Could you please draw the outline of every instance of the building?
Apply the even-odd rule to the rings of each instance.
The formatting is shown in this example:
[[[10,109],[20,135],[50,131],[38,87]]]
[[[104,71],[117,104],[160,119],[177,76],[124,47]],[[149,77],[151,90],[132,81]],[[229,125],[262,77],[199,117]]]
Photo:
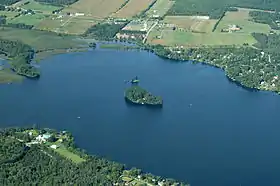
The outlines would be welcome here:
[[[40,135],[35,138],[35,140],[39,142],[40,143],[45,143],[47,139],[48,139],[52,136],[49,134],[42,134],[44,135]]]
[[[57,149],[59,147],[56,145],[51,145],[50,148]]]
[[[223,32],[231,32],[229,33],[234,32],[242,30],[240,29],[242,28],[237,25],[229,25],[228,28],[225,28],[220,31]]]

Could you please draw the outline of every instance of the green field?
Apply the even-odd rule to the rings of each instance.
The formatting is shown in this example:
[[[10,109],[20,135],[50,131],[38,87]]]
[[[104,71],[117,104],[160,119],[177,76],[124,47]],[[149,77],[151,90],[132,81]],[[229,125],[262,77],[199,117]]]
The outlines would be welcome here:
[[[212,30],[217,21],[218,20],[210,19],[200,19],[196,18],[193,16],[166,16],[163,21],[167,24],[172,24],[176,26],[178,28],[184,29],[190,31],[199,32],[203,32],[208,33],[212,32]]]
[[[19,15],[19,12],[5,11],[0,11],[0,15],[4,15],[8,17],[6,18],[9,19],[14,18],[18,13]]]
[[[168,46],[176,46],[180,45],[188,47],[191,47],[205,45],[233,45],[233,44],[237,45],[241,45],[245,43],[252,44],[256,43],[256,41],[252,36],[248,34],[224,33],[209,33],[205,34],[188,32],[176,31],[170,31],[166,30],[161,33],[160,31],[155,31],[150,34],[148,40],[149,43],[156,44],[160,44]],[[161,34],[162,35],[162,39],[157,39],[156,36]]]
[[[20,6],[22,7],[20,8],[26,9],[30,9],[37,12],[38,10],[38,12],[47,13],[51,14],[52,12],[52,11],[60,9],[61,7],[49,5],[47,4],[43,4],[30,0],[28,4]]]
[[[9,23],[13,23],[15,24],[19,23],[23,23],[27,25],[34,25],[34,26],[40,23],[45,17],[43,14],[36,14],[32,15],[22,15],[11,20],[12,21],[8,21]]]
[[[23,77],[16,74],[15,74],[8,69],[2,69],[4,70],[0,70],[0,84],[3,83],[18,82],[22,81],[23,79]]]
[[[229,25],[237,25],[241,27],[242,29],[241,31],[235,32],[238,33],[246,33],[250,34],[254,32],[265,33],[269,33],[270,29],[271,30],[269,25],[265,24],[256,23],[248,20],[250,19],[249,15],[250,9],[239,9],[239,11],[237,12],[227,12],[223,19],[220,22],[215,32],[219,32],[224,28],[228,28]]]
[[[66,149],[66,148],[62,146],[56,149],[53,150],[58,153],[62,156],[68,159],[69,159],[75,163],[80,163],[86,161],[86,160],[75,154]]]
[[[148,12],[146,12],[146,15],[149,17],[155,15],[159,15],[157,16],[163,17],[168,11],[172,6],[173,5],[175,1],[165,0],[157,0],[155,4],[150,8]]]
[[[12,28],[3,28],[5,29],[0,29],[0,37],[7,39],[15,40],[19,40],[25,43],[30,45],[36,49],[38,50],[43,49],[54,49],[73,48],[77,47],[82,44],[84,43],[73,39],[75,38],[71,36],[67,36],[61,37],[63,36],[59,36],[55,33],[52,33],[43,31],[33,30],[20,29]]]
[[[36,26],[36,28],[42,30],[46,30],[61,33],[78,34],[82,34],[90,27],[96,24],[97,24],[98,20],[91,18],[93,17],[85,16],[75,16],[69,17],[71,16],[66,16],[58,18],[57,16],[51,16],[45,19]]]

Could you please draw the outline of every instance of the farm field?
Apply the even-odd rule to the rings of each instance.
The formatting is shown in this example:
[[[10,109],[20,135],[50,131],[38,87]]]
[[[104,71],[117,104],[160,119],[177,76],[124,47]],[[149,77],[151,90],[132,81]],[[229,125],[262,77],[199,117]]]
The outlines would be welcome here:
[[[43,4],[30,0],[28,4],[19,6],[24,9],[30,9],[37,12],[41,12],[45,14],[45,13],[47,14],[51,14],[52,12],[52,11],[60,9],[61,7],[45,4]]]
[[[4,15],[8,17],[7,18],[8,20],[14,18],[18,13],[19,15],[19,12],[5,11],[0,11],[0,15]]]
[[[10,21],[8,21],[8,23],[12,23],[16,24],[19,23],[23,23],[27,25],[33,25],[35,26],[41,22],[46,17],[42,14],[36,14],[32,15],[22,15],[13,19]]]
[[[213,31],[212,30],[217,20],[209,19],[202,19],[196,18],[193,16],[166,16],[164,19],[164,23],[169,24],[173,24],[177,27],[188,30],[188,31],[201,32],[209,33]]]
[[[224,28],[228,28],[229,25],[237,25],[241,27],[243,29],[240,31],[236,32],[236,34],[239,33],[245,33],[249,34],[257,31],[263,33],[269,33],[270,29],[271,30],[269,25],[266,24],[256,23],[248,20],[250,20],[249,12],[252,10],[248,9],[239,9],[239,11],[237,12],[227,12],[223,19],[220,22],[215,32],[219,32]]]
[[[126,0],[113,0],[115,1],[109,0],[79,0],[79,1],[71,5],[63,10],[64,14],[65,12],[76,13],[83,13],[88,16],[92,16],[94,18],[103,18],[107,17],[112,13],[117,11],[125,1]]]
[[[81,44],[79,43],[81,42],[76,41],[75,42],[71,36],[64,37],[59,36],[55,33],[53,33],[35,30],[20,29],[12,28],[3,28],[5,29],[0,29],[0,36],[6,39],[15,40],[19,40],[34,47],[36,50],[51,49],[68,48],[72,47],[74,48]]]
[[[50,17],[41,22],[36,28],[43,30],[52,31],[60,33],[79,34],[81,34],[85,32],[88,28],[94,25],[99,21],[88,16],[75,16],[69,17],[71,16],[65,16],[61,18],[56,18],[53,16],[54,17]]]
[[[157,0],[155,4],[150,8],[150,10],[146,12],[146,15],[149,17],[154,15],[158,15],[159,17],[163,17],[173,5],[175,1],[165,0]]]
[[[123,30],[128,30],[139,31],[145,28],[144,23],[146,21],[138,22],[132,22],[134,21],[131,22],[122,29]],[[147,26],[147,30],[153,25],[153,21],[148,21],[146,22]]]
[[[114,14],[113,13],[112,17],[123,18],[132,18],[132,17],[137,15],[143,11],[147,8],[148,8],[151,3],[153,3],[154,0],[140,0],[142,1],[136,0],[129,0],[129,2],[122,8]]]
[[[148,43],[155,44],[160,44],[168,46],[178,46],[195,47],[205,45],[213,46],[216,45],[242,45],[245,43],[252,44],[256,43],[256,40],[252,36],[248,34],[234,33],[209,33],[205,34],[201,33],[196,33],[180,31],[165,30],[163,31],[157,30],[159,31],[154,31],[149,35],[148,39]],[[161,38],[156,38],[156,36],[158,36],[161,35]]]

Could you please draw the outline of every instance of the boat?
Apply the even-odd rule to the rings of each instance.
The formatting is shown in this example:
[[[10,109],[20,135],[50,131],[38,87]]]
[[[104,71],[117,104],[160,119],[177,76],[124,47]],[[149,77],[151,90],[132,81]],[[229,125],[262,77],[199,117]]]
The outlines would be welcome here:
[[[128,81],[124,81],[127,83],[136,84],[138,84],[140,81],[137,76],[136,77]]]

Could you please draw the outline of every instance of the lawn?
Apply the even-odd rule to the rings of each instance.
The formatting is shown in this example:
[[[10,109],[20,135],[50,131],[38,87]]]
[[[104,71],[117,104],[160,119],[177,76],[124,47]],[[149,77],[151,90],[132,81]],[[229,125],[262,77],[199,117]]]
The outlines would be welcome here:
[[[212,30],[217,20],[208,19],[210,20],[204,19],[199,19],[192,16],[166,16],[164,19],[164,23],[171,24],[175,25],[177,27],[188,30],[188,31],[201,32],[209,33],[213,31]]]
[[[83,43],[78,41],[74,40],[74,38],[70,36],[59,36],[55,33],[45,32],[46,31],[32,30],[21,29],[11,28],[3,28],[5,29],[0,29],[0,37],[7,39],[15,40],[19,40],[25,43],[30,45],[36,49],[38,50],[43,49],[57,49],[68,48],[73,47],[74,48]]]
[[[132,18],[132,17],[137,15],[143,11],[147,9],[150,4],[153,3],[154,0],[129,0],[129,2],[122,8],[114,14],[112,15],[113,17],[122,18]]]
[[[104,18],[108,16],[112,13],[117,11],[125,1],[125,0],[80,0],[75,3],[64,9],[63,12],[78,13],[83,13],[88,16],[90,16],[93,18]]]
[[[228,28],[229,25],[237,25],[241,27],[243,29],[237,33],[247,33],[249,34],[255,32],[265,33],[269,33],[270,29],[269,25],[265,24],[256,23],[251,21],[249,21],[250,17],[249,15],[250,9],[239,9],[239,11],[237,12],[227,12],[223,19],[220,22],[216,30],[216,32],[220,32],[222,28]]]
[[[51,5],[47,4],[42,4],[35,1],[30,0],[28,4],[24,5],[21,6],[21,8],[25,9],[29,9],[40,12],[50,14],[52,14],[52,11],[60,9],[61,7]]]
[[[188,47],[194,47],[204,45],[214,46],[217,45],[241,45],[245,43],[252,44],[256,43],[256,41],[252,36],[248,34],[224,33],[206,33],[208,34],[197,33],[178,31],[164,30],[166,31],[154,31],[149,35],[148,42],[154,44],[162,44],[168,46],[176,46],[180,45]],[[161,35],[159,34],[163,35],[161,39],[157,39],[156,36]]]
[[[13,23],[15,24],[19,23],[23,23],[27,25],[33,25],[35,26],[41,22],[42,22],[45,17],[43,14],[35,14],[33,15],[22,15],[13,19],[7,22],[9,23]]]
[[[64,147],[62,146],[56,149],[53,150],[58,153],[62,156],[74,162],[75,163],[80,163],[86,161],[86,160],[77,155],[72,152],[71,152]]]
[[[153,15],[157,15],[161,17],[163,17],[168,11],[172,6],[173,5],[175,1],[165,0],[157,0],[155,4],[149,9],[150,10],[146,12],[146,15],[149,17]]]

